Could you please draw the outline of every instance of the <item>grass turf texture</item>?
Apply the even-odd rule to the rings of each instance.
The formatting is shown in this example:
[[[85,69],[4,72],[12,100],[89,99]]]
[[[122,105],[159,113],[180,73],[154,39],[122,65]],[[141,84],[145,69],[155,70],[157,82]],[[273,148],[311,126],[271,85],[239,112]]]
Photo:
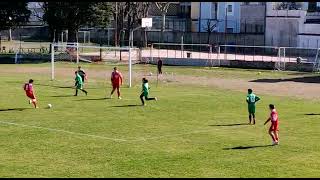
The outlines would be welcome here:
[[[141,90],[140,83],[135,83],[133,88],[122,88],[123,99],[103,99],[110,91],[110,84],[105,82],[102,78],[88,84],[89,95],[85,96],[79,91],[80,97],[73,97],[74,89],[60,87],[73,86],[72,75],[75,65],[57,63],[57,67],[70,68],[71,78],[49,82],[48,77],[38,74],[25,74],[19,73],[1,74],[0,81],[1,90],[0,103],[1,120],[0,177],[315,177],[319,176],[320,156],[318,139],[320,122],[317,116],[304,115],[311,113],[319,113],[320,106],[317,102],[291,98],[257,94],[263,99],[257,104],[257,126],[237,125],[247,123],[247,107],[245,101],[246,94],[234,91],[207,87],[169,83],[156,87],[154,81],[150,83],[152,96],[157,96],[160,100],[148,102],[146,107],[136,106],[140,104],[139,95]],[[179,74],[192,74],[196,76],[214,76],[220,74],[230,78],[237,77],[245,78],[254,75],[261,77],[289,77],[291,72],[277,73],[270,73],[263,71],[259,76],[255,70],[211,69],[166,67],[167,71]],[[271,140],[267,133],[268,126],[262,126],[269,113],[267,107],[268,103],[275,103],[280,117],[280,146],[270,146]],[[29,105],[22,89],[22,84],[32,76],[35,83],[40,109],[35,110]],[[112,69],[113,65],[84,65],[84,68]],[[144,71],[146,66],[133,66],[136,71]],[[45,68],[48,64],[21,66]],[[0,65],[0,68],[15,68],[15,65]],[[53,105],[53,109],[45,109],[48,103]],[[154,70],[155,66],[147,66],[148,70]],[[127,141],[119,141],[106,138],[122,139]],[[10,125],[2,122],[17,123]],[[41,129],[36,127],[50,128],[52,129]]]

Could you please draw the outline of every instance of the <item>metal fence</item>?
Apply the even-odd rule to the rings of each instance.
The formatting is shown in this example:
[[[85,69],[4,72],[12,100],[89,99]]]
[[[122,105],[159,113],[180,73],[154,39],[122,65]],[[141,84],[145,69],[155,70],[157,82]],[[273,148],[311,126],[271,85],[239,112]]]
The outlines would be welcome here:
[[[186,61],[203,63],[204,61],[208,62],[209,61],[216,66],[220,66],[222,60],[227,61],[271,62],[275,62],[275,69],[282,70],[286,70],[286,63],[301,63],[310,64],[314,65],[318,63],[319,65],[319,49],[314,48],[292,47],[261,46],[230,45],[218,45],[214,46],[209,44],[186,44],[164,43],[152,43],[150,50],[144,50],[144,53],[142,53],[142,57],[145,58],[150,57],[151,60],[162,58],[169,59],[177,61],[181,60]],[[206,65],[210,65],[207,62]]]
[[[151,46],[151,57],[154,58],[181,58],[202,59],[210,59],[213,57],[211,57],[213,49],[212,50],[212,45],[208,44],[186,44],[166,43],[153,43]]]

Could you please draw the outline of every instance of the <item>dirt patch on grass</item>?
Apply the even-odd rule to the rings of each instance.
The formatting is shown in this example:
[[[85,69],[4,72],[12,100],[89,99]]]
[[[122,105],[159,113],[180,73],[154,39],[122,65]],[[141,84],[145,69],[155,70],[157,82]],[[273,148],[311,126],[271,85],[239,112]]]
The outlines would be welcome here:
[[[320,83],[310,83],[289,81],[283,80],[283,81],[267,83],[269,82],[254,82],[253,80],[235,79],[214,78],[200,77],[196,77],[179,75],[173,77],[172,81],[176,81],[177,83],[186,84],[198,85],[207,86],[213,86],[222,89],[226,89],[246,93],[248,88],[252,88],[258,94],[264,94],[282,96],[286,96],[299,98],[310,99],[318,99],[320,96]]]
[[[222,89],[232,90],[241,92],[246,93],[248,88],[252,88],[258,94],[263,94],[294,97],[309,99],[318,99],[320,96],[320,78],[316,77],[312,77],[294,76],[290,79],[263,79],[259,80],[253,79],[248,80],[239,78],[235,79],[226,78],[202,77],[197,77],[190,75],[180,75],[164,74],[160,79],[161,83],[170,82],[181,84],[198,85],[202,86],[215,87]],[[50,67],[20,67],[19,66],[12,68],[2,68],[0,74],[20,73],[36,74],[50,77],[51,72]],[[93,82],[97,79],[98,80],[104,79],[107,81],[109,80],[112,69],[87,69],[89,76],[89,80]],[[67,78],[74,79],[74,74],[75,68],[58,67],[55,72],[57,78]],[[143,77],[147,75],[146,72],[139,71],[133,73],[133,80],[138,81]],[[154,75],[146,77],[153,81],[156,81],[157,77]],[[126,70],[123,74],[125,78],[128,78]]]

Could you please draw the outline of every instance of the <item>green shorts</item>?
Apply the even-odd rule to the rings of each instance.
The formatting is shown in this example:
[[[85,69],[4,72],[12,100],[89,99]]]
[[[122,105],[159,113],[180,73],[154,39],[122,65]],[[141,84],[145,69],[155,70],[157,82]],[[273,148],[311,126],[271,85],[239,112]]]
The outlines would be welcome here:
[[[248,108],[249,115],[250,114],[255,114],[255,105],[250,105],[249,103]]]
[[[81,84],[77,84],[76,87],[76,89],[83,89],[83,85]]]

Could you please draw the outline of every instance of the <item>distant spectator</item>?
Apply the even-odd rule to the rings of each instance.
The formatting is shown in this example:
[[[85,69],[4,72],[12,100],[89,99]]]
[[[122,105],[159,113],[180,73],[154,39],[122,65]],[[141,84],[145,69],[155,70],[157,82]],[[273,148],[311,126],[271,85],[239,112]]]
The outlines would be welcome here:
[[[158,74],[162,74],[162,69],[163,63],[161,59],[159,58],[157,63],[158,73]]]

